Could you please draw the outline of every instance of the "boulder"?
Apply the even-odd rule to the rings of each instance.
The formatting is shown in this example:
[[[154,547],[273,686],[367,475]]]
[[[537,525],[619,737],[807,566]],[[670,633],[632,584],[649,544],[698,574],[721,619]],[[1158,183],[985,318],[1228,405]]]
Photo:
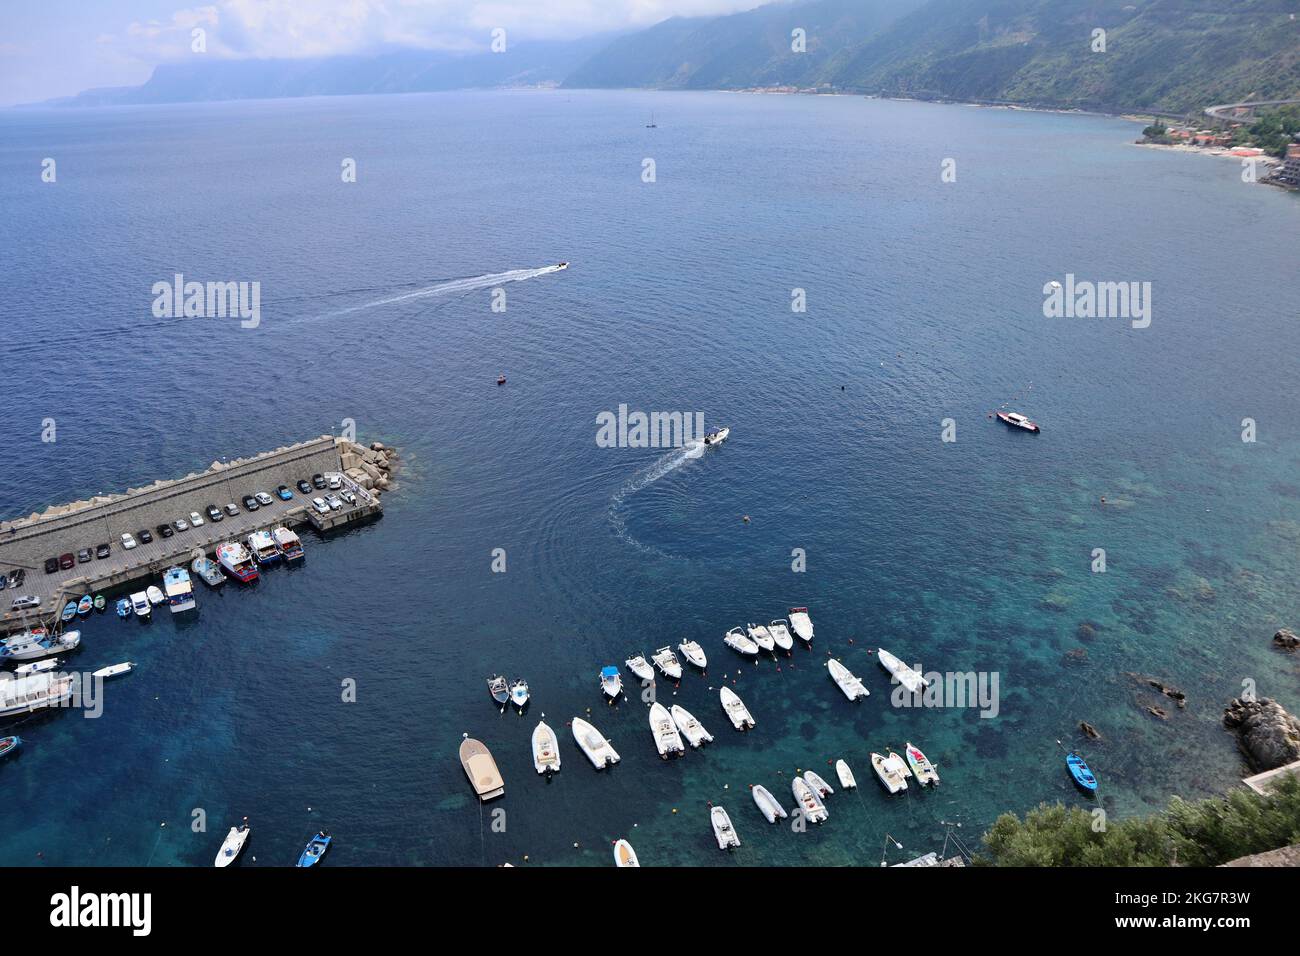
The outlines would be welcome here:
[[[1300,721],[1270,697],[1252,701],[1234,699],[1224,711],[1224,726],[1237,732],[1239,745],[1250,765],[1258,773],[1300,760]]]
[[[1279,629],[1273,637],[1274,646],[1289,650],[1293,650],[1300,646],[1300,638],[1295,633],[1288,629]]]
[[[375,441],[370,444],[370,449],[377,452],[384,451],[386,446],[381,442]]]
[[[1085,735],[1094,740],[1102,738],[1100,732],[1092,725],[1086,721],[1080,721],[1080,728]]]

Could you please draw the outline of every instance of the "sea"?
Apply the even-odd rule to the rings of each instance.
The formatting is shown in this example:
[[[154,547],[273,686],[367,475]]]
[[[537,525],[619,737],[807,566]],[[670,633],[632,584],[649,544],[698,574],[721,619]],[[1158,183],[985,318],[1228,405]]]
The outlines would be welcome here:
[[[1232,791],[1248,771],[1221,714],[1232,698],[1254,692],[1300,713],[1300,659],[1270,646],[1277,628],[1299,626],[1300,514],[1300,196],[1247,181],[1237,160],[1134,148],[1142,123],[1119,118],[831,96],[559,91],[475,92],[0,112],[1,516],[8,519],[329,433],[394,446],[401,465],[379,520],[325,538],[307,532],[303,566],[269,570],[254,587],[199,588],[197,611],[144,624],[107,613],[84,619],[77,671],[131,659],[137,670],[104,686],[100,715],[65,709],[5,724],[25,745],[0,764],[0,865],[210,866],[228,828],[247,816],[253,831],[239,866],[289,866],[319,827],[335,838],[323,866],[612,866],[612,841],[628,838],[644,866],[863,865],[974,851],[997,816],[1059,801],[1126,817]],[[258,320],[155,314],[156,284],[184,281],[259,283]],[[598,442],[599,423],[621,409],[731,428],[722,446]],[[1051,282],[1147,288],[1148,319],[1045,315]],[[791,653],[744,661],[721,643],[728,628],[782,617],[808,606],[816,637]],[[824,825],[767,824],[748,792],[760,783],[791,809],[791,778],[810,769],[834,785]],[[947,682],[977,681],[986,703],[949,693],[906,707],[872,653],[879,646]],[[687,707],[716,739],[668,762],[657,756],[646,717],[650,700]],[[886,796],[869,759],[910,742],[938,765],[938,789]],[[622,662],[691,639],[702,644],[709,666],[643,689]],[[506,795],[480,806],[456,756],[466,734],[491,748]],[[575,715],[594,723],[623,759],[597,773],[568,730]],[[529,737],[543,718],[561,738],[562,770],[549,779],[534,772]],[[500,711],[485,686],[495,673],[530,683],[528,709]],[[1092,799],[1072,788],[1063,752],[1079,748],[1101,781]],[[828,655],[861,677],[871,696],[851,703],[828,677]],[[723,685],[742,696],[757,727],[734,732],[718,704]],[[711,805],[728,809],[742,846],[720,853],[708,822]],[[622,667],[626,698],[603,701],[597,672]],[[994,411],[1021,411],[1042,425],[1036,436],[999,424]],[[833,764],[846,760],[858,789],[840,789]]]

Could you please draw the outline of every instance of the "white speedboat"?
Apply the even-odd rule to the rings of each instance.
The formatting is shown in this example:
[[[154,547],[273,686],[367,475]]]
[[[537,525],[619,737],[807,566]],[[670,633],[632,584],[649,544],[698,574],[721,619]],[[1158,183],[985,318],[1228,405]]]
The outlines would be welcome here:
[[[706,742],[712,742],[714,739],[692,714],[679,705],[674,704],[671,708],[670,713],[677,728],[694,749]]]
[[[775,823],[777,818],[785,819],[789,815],[772,794],[762,785],[754,785],[751,791],[754,801],[769,823]]]
[[[713,806],[710,812],[710,817],[713,830],[720,849],[724,850],[730,847],[740,847],[740,840],[733,827],[729,816],[722,806]]]
[[[569,263],[566,261],[561,261],[556,264],[554,268],[558,271],[564,271],[569,267]]]
[[[743,655],[750,656],[756,656],[759,652],[759,646],[748,638],[740,627],[735,627],[725,633],[724,640],[725,644]]]
[[[623,868],[639,867],[639,861],[635,852],[630,843],[625,839],[619,839],[614,845],[614,857],[616,867]]]
[[[907,783],[905,777],[891,758],[897,759],[892,753],[889,758],[873,752],[870,756],[872,766],[881,782],[890,794],[895,794],[907,789]]]
[[[726,687],[721,687],[720,692],[720,697],[723,708],[734,727],[738,730],[752,729],[755,725],[754,719],[738,695]]]
[[[1031,432],[1036,434],[1040,432],[1039,426],[1022,414],[1014,412],[997,411],[997,415],[998,419],[1009,426]]]
[[[214,865],[218,867],[226,867],[232,864],[240,854],[252,830],[246,821],[238,827],[231,828],[217,855]]]
[[[846,667],[833,658],[827,660],[828,673],[850,701],[869,696],[869,692],[857,677],[850,672]]]
[[[655,651],[652,656],[652,660],[656,667],[667,677],[674,680],[679,680],[682,675],[682,668],[680,663],[670,647],[665,646]]]
[[[616,666],[610,666],[603,667],[599,675],[602,690],[606,697],[612,701],[617,699],[622,693],[621,676]]]
[[[678,647],[687,661],[698,668],[703,669],[707,667],[707,658],[704,651],[699,643],[695,641],[686,641],[679,644]]]
[[[639,655],[625,661],[625,664],[634,675],[642,681],[654,681],[654,672],[651,666],[643,656]]]
[[[529,700],[529,688],[527,682],[522,678],[515,681],[510,688],[510,698],[512,702],[518,709],[522,710]]]
[[[908,742],[905,746],[905,754],[906,760],[920,786],[935,785],[939,784],[939,776],[933,765],[920,749]]]
[[[595,729],[593,725],[576,716],[570,724],[576,742],[597,770],[619,762],[620,757],[608,740]]]
[[[835,765],[838,778],[842,788],[847,790],[852,789],[856,789],[856,781],[851,769],[845,760],[839,758]]]
[[[718,445],[725,441],[729,436],[729,427],[716,427],[709,430],[705,435],[703,439],[703,444],[707,446],[713,446]]]
[[[768,626],[768,631],[771,635],[777,648],[789,652],[793,647],[793,638],[788,626],[788,622],[784,619],[775,619]]]
[[[673,753],[683,753],[685,748],[681,737],[668,710],[664,708],[662,704],[655,702],[649,710],[649,723],[659,755],[665,759]]]
[[[161,589],[154,585],[150,585],[146,589],[145,593],[150,604],[155,606],[163,604],[166,599]]]
[[[824,822],[828,816],[828,812],[821,799],[802,777],[795,777],[792,781],[792,791],[795,801],[795,806],[809,822],[818,823]]]
[[[878,648],[876,654],[879,662],[894,678],[897,682],[913,693],[918,693],[926,687],[928,683],[922,674],[904,664],[901,660],[882,648]]]
[[[73,692],[74,676],[47,671],[15,679],[0,680],[0,718],[29,713],[43,708],[61,705],[70,698]]]
[[[144,618],[149,617],[151,613],[151,607],[147,593],[143,591],[139,592],[135,592],[130,595],[130,602],[135,615]]]
[[[807,607],[791,607],[789,611],[789,623],[796,636],[806,643],[811,643],[813,639],[813,625],[810,618]]]
[[[56,658],[48,658],[48,659],[37,661],[16,667],[14,671],[14,675],[19,678],[56,669],[57,667],[61,666],[62,661]]]
[[[772,651],[775,646],[774,639],[765,626],[752,624],[747,625],[746,631],[748,636],[761,650],[768,651]]]
[[[828,783],[819,775],[809,769],[803,775],[805,781],[819,797],[824,798],[829,795],[833,795],[834,791]]]
[[[91,676],[101,678],[109,678],[129,673],[134,669],[135,663],[128,661],[102,668],[93,672]]]
[[[553,730],[542,720],[535,728],[532,734],[532,747],[535,770],[540,774],[559,772],[561,764],[561,759],[558,749],[558,743]]]

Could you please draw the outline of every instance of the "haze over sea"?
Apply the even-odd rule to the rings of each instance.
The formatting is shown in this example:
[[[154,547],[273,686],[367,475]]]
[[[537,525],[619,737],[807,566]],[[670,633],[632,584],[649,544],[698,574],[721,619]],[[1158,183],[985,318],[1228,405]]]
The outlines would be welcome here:
[[[610,841],[628,836],[645,865],[878,864],[887,832],[904,844],[891,861],[942,848],[949,823],[971,845],[999,813],[1057,800],[1076,803],[1056,740],[1082,748],[1101,779],[1099,804],[1120,815],[1229,791],[1246,770],[1219,715],[1246,682],[1299,712],[1298,660],[1269,647],[1274,630],[1300,622],[1294,585],[1300,548],[1298,197],[1242,181],[1237,163],[1132,148],[1140,125],[1117,119],[846,98],[607,92],[470,93],[0,113],[0,240],[4,248],[3,517],[130,487],[356,424],[359,439],[398,446],[403,470],[379,522],[326,540],[306,535],[306,564],[200,598],[192,620],[87,618],[77,669],[135,660],[137,672],[108,685],[101,719],[56,712],[17,725],[25,751],[1,766],[0,864],[210,865],[226,829],[247,814],[254,829],[242,866],[289,865],[318,826],[336,837],[326,864],[610,864]],[[602,704],[598,668],[691,637],[705,646],[710,666],[657,693],[690,709],[718,739],[672,763],[657,759],[640,699]],[[635,410],[697,412],[732,429],[728,443],[703,455],[596,446],[596,416],[623,403]],[[893,708],[877,645],[929,670],[998,672],[1001,711]],[[830,821],[802,835],[761,820],[747,788],[761,782],[789,807],[792,774],[846,758],[861,789],[829,798]],[[260,281],[262,320],[153,318],[151,286],[180,272],[190,279]],[[1043,317],[1043,284],[1070,273],[1082,280],[1151,282],[1153,322]],[[817,631],[812,650],[752,665],[721,645],[724,630],[807,604]],[[868,753],[915,742],[940,766],[940,789],[888,799],[871,776]],[[506,780],[506,797],[481,811],[455,756],[463,732],[490,746]],[[588,710],[624,760],[597,774],[574,745],[566,723]],[[563,771],[548,783],[533,772],[528,736],[542,714],[561,734]],[[528,714],[497,714],[483,680],[497,671],[532,683]],[[730,730],[716,700],[724,680],[741,694],[758,723],[746,736]],[[825,675],[828,651],[864,679],[872,697],[851,705]],[[707,821],[710,801],[728,807],[744,845],[719,854]],[[1040,437],[1011,432],[987,416],[1005,403],[1042,423]],[[1185,710],[1144,688],[1136,673],[1187,691]],[[497,275],[562,261],[572,267],[504,283]],[[57,184],[40,181],[42,158],[57,159]],[[1081,719],[1101,730],[1101,742],[1078,741]],[[356,678],[357,702],[340,702],[343,679]],[[40,442],[43,419],[57,420],[57,442]],[[807,313],[790,311],[794,288],[807,290]],[[1093,548],[1106,549],[1107,572],[1091,573]],[[357,160],[357,183],[340,181],[345,157]],[[506,549],[507,573],[491,573],[494,548]],[[1257,421],[1258,442],[1241,441],[1243,418]],[[506,289],[507,312],[490,311],[495,286]],[[956,160],[956,182],[940,182],[943,159]]]

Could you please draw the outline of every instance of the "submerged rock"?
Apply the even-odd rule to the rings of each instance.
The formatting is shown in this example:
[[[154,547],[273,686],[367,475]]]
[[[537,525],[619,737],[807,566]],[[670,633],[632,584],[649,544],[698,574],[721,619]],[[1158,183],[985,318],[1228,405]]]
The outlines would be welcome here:
[[[1285,628],[1277,631],[1273,638],[1274,645],[1284,649],[1291,650],[1295,649],[1300,646],[1300,637],[1290,630]]]
[[[1254,701],[1244,701],[1238,698],[1233,700],[1224,712],[1224,726],[1237,732],[1239,745],[1253,770],[1260,772],[1273,769],[1300,759],[1300,721],[1272,699],[1264,698]]]
[[[1101,738],[1100,732],[1092,725],[1085,720],[1080,722],[1080,728],[1083,733],[1091,739],[1097,740]]]

